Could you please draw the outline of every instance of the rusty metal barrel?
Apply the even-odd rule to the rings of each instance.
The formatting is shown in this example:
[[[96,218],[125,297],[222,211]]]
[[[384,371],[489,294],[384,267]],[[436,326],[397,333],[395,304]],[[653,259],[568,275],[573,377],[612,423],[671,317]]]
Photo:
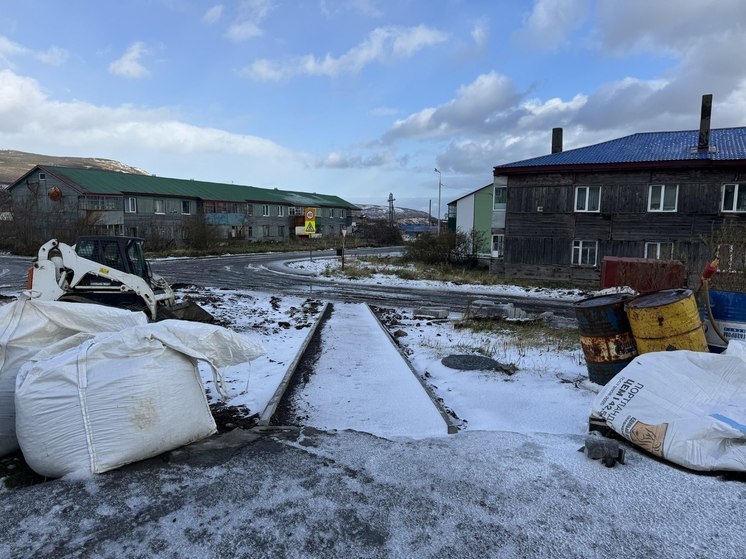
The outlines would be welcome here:
[[[604,385],[626,366],[637,354],[635,343],[628,319],[624,309],[625,302],[631,299],[631,295],[619,293],[592,297],[576,302],[574,306],[580,334],[580,340],[586,361],[589,377],[592,382]]]
[[[693,291],[688,289],[665,289],[638,296],[625,303],[625,308],[639,354],[658,351],[687,350],[707,352],[708,348],[702,323]]]

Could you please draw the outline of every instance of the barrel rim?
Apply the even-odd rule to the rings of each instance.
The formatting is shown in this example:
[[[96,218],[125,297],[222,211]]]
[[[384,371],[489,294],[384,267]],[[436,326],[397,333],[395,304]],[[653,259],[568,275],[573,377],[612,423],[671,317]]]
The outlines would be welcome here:
[[[625,302],[632,299],[634,295],[624,292],[626,293],[617,293],[598,295],[583,299],[574,303],[574,308],[581,309],[589,308],[596,309],[614,305]],[[596,305],[592,304],[603,299],[609,299],[610,302]]]
[[[625,303],[625,309],[639,309],[659,307],[668,305],[689,299],[695,294],[691,289],[685,288],[669,288],[638,295]]]

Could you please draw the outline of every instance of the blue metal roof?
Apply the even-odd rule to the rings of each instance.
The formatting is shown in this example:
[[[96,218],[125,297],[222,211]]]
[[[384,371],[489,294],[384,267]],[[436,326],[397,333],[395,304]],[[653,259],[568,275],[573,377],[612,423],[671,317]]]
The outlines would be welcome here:
[[[710,130],[710,152],[699,153],[697,149],[699,134],[699,130],[639,133],[589,146],[496,166],[494,170],[531,167],[618,164],[629,164],[649,162],[695,161],[699,160],[722,161],[746,160],[746,127]]]

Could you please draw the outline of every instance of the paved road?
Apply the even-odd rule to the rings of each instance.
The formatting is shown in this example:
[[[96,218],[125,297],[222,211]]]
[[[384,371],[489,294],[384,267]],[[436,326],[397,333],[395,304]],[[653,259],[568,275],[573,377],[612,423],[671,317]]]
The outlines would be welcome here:
[[[265,292],[278,292],[300,296],[311,296],[334,301],[364,302],[378,306],[409,307],[428,305],[445,307],[453,311],[462,312],[475,300],[487,300],[500,303],[511,302],[529,312],[536,313],[551,311],[558,315],[568,317],[574,316],[572,304],[566,301],[544,300],[533,297],[520,297],[458,291],[451,289],[428,289],[381,285],[358,284],[319,277],[288,268],[284,263],[294,260],[312,258],[334,258],[334,251],[317,251],[311,254],[307,252],[242,255],[205,258],[160,260],[152,263],[153,269],[172,283],[188,283],[203,287],[255,290]],[[390,254],[390,249],[357,249],[349,254]]]
[[[477,431],[418,441],[410,439],[389,440],[354,431],[326,432],[305,429],[298,433],[267,435],[239,430],[98,476],[66,478],[20,490],[0,492],[0,556],[10,558],[267,558],[506,558],[665,559],[742,558],[746,540],[743,524],[743,484],[680,471],[641,453],[629,453],[626,465],[610,469],[576,451],[583,444],[580,436]]]
[[[188,284],[204,287],[251,290],[265,292],[276,292],[299,296],[309,296],[332,301],[364,302],[378,306],[410,308],[425,305],[444,307],[456,312],[463,312],[475,300],[487,300],[500,303],[511,302],[528,312],[535,313],[551,311],[560,316],[573,317],[574,313],[571,303],[565,301],[545,300],[534,297],[519,297],[470,292],[448,289],[428,289],[381,285],[358,284],[313,276],[287,267],[284,263],[294,260],[312,258],[331,258],[335,256],[334,250],[323,251],[283,253],[271,253],[157,260],[150,262],[154,271],[162,275],[172,284]],[[0,256],[0,293],[14,293],[23,289],[31,259],[27,257]],[[374,254],[390,254],[392,249],[368,248],[347,251],[349,255]]]

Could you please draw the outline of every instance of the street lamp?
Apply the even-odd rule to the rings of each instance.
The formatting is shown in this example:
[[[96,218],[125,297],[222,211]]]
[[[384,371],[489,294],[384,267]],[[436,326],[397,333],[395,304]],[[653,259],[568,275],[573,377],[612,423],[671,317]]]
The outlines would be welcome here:
[[[436,214],[437,224],[437,234],[440,235],[441,223],[441,218],[440,214],[441,210],[441,196],[442,180],[441,182],[442,175],[440,171],[435,167],[434,171],[439,174],[438,193],[438,206]]]

